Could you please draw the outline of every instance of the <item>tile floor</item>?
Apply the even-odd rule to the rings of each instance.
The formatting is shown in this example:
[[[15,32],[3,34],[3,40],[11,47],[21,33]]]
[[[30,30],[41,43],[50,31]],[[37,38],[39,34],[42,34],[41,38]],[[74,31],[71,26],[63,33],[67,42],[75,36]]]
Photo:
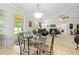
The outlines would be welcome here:
[[[79,50],[75,50],[76,44],[75,46],[74,40],[74,36],[68,35],[57,35],[59,36],[55,37],[54,44],[54,55],[79,55]],[[10,46],[6,48],[0,48],[0,55],[19,55],[19,47],[15,45],[11,46]],[[49,38],[47,41],[47,42],[50,46],[51,39],[50,35],[48,38]]]

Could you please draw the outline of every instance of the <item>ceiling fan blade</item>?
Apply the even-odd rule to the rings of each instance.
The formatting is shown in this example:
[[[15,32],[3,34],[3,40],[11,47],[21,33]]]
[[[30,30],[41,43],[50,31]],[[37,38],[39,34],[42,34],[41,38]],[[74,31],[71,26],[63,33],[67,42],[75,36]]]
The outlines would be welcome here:
[[[77,14],[72,14],[68,16],[78,16],[79,14],[79,13]]]
[[[79,16],[72,16],[69,18],[78,18]]]
[[[72,15],[79,14],[79,11],[73,11],[76,13],[69,13],[65,15],[70,15],[68,16]]]

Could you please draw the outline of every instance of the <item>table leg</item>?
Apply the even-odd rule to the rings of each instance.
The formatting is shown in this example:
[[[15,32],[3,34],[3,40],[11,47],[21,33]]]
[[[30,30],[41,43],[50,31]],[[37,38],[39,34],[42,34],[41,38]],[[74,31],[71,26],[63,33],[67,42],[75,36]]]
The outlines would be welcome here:
[[[28,39],[28,55],[30,55],[30,49],[29,38]]]

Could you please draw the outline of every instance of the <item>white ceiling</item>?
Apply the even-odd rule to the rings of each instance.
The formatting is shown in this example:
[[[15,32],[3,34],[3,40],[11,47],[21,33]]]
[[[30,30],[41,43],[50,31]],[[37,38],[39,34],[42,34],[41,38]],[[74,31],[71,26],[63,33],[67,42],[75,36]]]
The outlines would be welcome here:
[[[44,13],[43,19],[56,19],[57,17],[58,16],[63,14],[69,16],[70,16],[71,20],[72,18],[79,19],[79,4],[77,3],[38,3],[40,4],[39,9],[40,7],[40,12]],[[27,15],[29,15],[30,18],[33,18],[32,14],[33,16],[33,14],[37,9],[37,3],[14,3],[13,5],[15,6],[21,10]]]

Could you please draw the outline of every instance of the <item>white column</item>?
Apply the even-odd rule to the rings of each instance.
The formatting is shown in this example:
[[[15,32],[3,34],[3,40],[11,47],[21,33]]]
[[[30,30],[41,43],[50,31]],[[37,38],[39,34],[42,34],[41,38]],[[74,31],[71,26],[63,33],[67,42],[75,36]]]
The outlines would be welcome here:
[[[6,12],[5,13],[5,37],[4,42],[4,46],[6,46],[14,44],[15,40],[14,31],[14,15],[12,13]]]
[[[30,31],[29,24],[30,23],[28,23],[30,19],[29,18],[25,16],[24,19],[24,32]]]

